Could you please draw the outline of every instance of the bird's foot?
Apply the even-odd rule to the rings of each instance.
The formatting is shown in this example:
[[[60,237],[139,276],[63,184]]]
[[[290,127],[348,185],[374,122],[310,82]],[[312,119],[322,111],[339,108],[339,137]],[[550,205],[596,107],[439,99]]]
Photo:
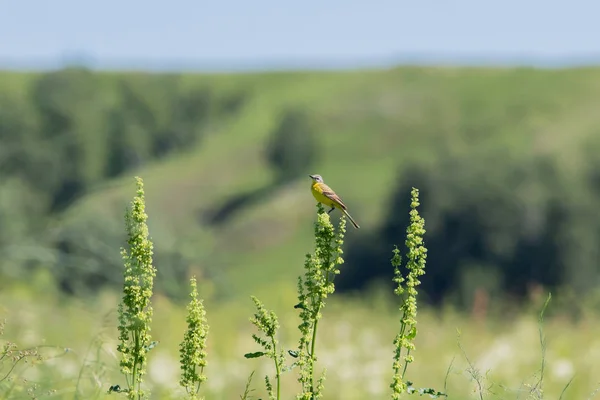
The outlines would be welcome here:
[[[335,208],[336,207],[332,207],[328,212],[329,215]]]

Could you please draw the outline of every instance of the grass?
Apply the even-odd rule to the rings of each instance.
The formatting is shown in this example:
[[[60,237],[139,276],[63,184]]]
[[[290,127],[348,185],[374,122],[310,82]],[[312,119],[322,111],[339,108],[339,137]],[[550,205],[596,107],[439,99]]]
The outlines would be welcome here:
[[[527,398],[523,382],[535,384],[541,357],[536,312],[521,312],[508,319],[494,318],[484,322],[450,310],[441,313],[420,307],[418,318],[419,334],[416,340],[415,362],[411,365],[410,378],[417,383],[423,382],[443,391],[447,369],[454,357],[454,362],[448,378],[447,392],[455,399],[477,399],[476,382],[471,382],[466,370],[468,366],[458,346],[458,328],[462,345],[469,358],[484,375],[489,370],[489,380],[497,384],[491,389],[496,395],[486,394],[485,399],[518,399],[515,393],[506,394],[500,385],[522,390],[521,400]],[[33,346],[40,343],[67,344],[72,350],[51,364],[40,364],[35,367],[38,380],[68,385],[72,390],[55,398],[74,399],[73,391],[89,345],[92,349],[82,386],[88,395],[98,383],[103,392],[120,378],[115,351],[117,343],[116,308],[119,298],[115,293],[106,293],[91,303],[63,302],[40,291],[37,298],[28,298],[4,292],[1,299],[7,321],[4,338],[11,338],[21,346]],[[320,328],[320,361],[328,370],[324,399],[389,399],[388,391],[391,357],[394,348],[391,341],[397,331],[397,313],[390,297],[378,301],[374,293],[363,299],[331,297]],[[202,391],[207,399],[236,399],[243,393],[249,374],[256,370],[252,384],[254,400],[263,393],[259,386],[263,375],[273,370],[268,363],[255,364],[242,356],[255,349],[251,336],[256,330],[247,320],[253,312],[251,301],[247,301],[235,307],[205,303],[211,328],[208,343],[207,381]],[[575,373],[575,377],[563,399],[587,399],[598,386],[600,343],[596,334],[600,328],[599,321],[591,316],[574,323],[564,316],[556,315],[545,319],[544,331],[547,339],[545,399],[557,399],[564,387]],[[170,393],[177,388],[179,376],[179,344],[186,329],[186,305],[173,303],[159,296],[153,300],[154,316],[152,335],[161,343],[151,352],[146,381],[156,395]],[[280,333],[281,342],[287,349],[295,346],[297,312],[288,310],[295,302],[295,293],[279,301],[286,306],[275,307],[282,326]],[[283,398],[293,398],[295,385],[293,378],[285,376]],[[104,369],[93,370],[98,352]],[[100,332],[104,335],[102,348],[95,338]],[[116,398],[101,394],[99,398]]]
[[[61,302],[56,294],[40,292],[40,299],[14,290],[12,298],[2,298],[7,310],[18,309],[10,315],[3,338],[18,337],[20,344],[4,341],[0,353],[0,394],[14,398],[109,398],[123,393],[132,399],[153,398],[169,399],[182,398],[261,398],[262,394],[277,400],[297,395],[296,399],[370,399],[403,398],[413,393],[456,398],[593,398],[600,370],[596,361],[600,343],[594,333],[598,320],[584,318],[577,324],[565,323],[560,314],[549,320],[543,317],[550,298],[540,304],[542,310],[537,320],[532,314],[520,314],[508,320],[492,320],[492,325],[446,309],[441,320],[435,311],[417,309],[417,287],[425,274],[424,220],[418,215],[418,191],[413,190],[404,266],[398,249],[393,252],[392,265],[396,270],[397,295],[401,295],[399,324],[393,299],[376,291],[368,298],[333,298],[335,276],[341,272],[345,219],[335,229],[328,214],[319,205],[313,253],[307,254],[297,293],[284,293],[277,309],[270,312],[257,297],[253,297],[255,312],[249,323],[241,324],[250,307],[238,306],[234,308],[202,301],[194,278],[190,281],[191,301],[186,309],[152,293],[154,272],[151,241],[146,223],[144,189],[138,178],[138,191],[127,214],[128,245],[123,251],[125,263],[122,301],[109,291],[92,303]],[[32,282],[32,287],[46,285],[43,276]],[[252,340],[263,349],[252,352]],[[264,387],[252,378],[264,376]],[[209,332],[207,324],[215,316]],[[73,347],[60,347],[67,342]]]

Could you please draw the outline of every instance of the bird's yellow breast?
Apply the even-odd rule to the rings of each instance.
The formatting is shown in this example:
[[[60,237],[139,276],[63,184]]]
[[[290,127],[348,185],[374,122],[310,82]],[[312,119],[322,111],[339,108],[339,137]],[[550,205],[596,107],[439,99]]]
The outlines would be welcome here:
[[[321,183],[317,182],[316,182],[311,185],[311,191],[315,199],[319,202],[331,207],[334,205],[334,202],[323,194],[324,189],[323,188]]]

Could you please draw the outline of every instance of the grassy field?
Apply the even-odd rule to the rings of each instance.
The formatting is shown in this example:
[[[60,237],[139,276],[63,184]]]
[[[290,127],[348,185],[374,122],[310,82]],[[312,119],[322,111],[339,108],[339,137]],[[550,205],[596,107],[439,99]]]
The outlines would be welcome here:
[[[252,98],[239,115],[214,127],[196,148],[162,159],[120,178],[100,183],[53,220],[48,230],[82,230],[100,227],[105,235],[97,240],[104,262],[119,265],[118,247],[123,245],[123,209],[132,196],[132,174],[144,177],[151,235],[158,247],[180,251],[193,261],[187,274],[198,276],[200,295],[205,299],[209,325],[207,381],[203,391],[207,399],[238,399],[251,371],[256,369],[254,398],[265,398],[261,379],[273,366],[262,361],[244,359],[243,354],[257,350],[251,336],[255,331],[248,319],[254,311],[249,295],[256,295],[278,313],[282,327],[280,340],[287,349],[297,346],[296,276],[301,276],[305,253],[312,251],[314,210],[308,178],[279,186],[271,196],[246,206],[219,225],[208,225],[202,217],[239,195],[271,185],[276,178],[263,157],[267,140],[280,114],[287,106],[304,106],[311,109],[318,129],[321,157],[310,173],[320,173],[342,196],[367,236],[382,224],[399,173],[416,164],[433,164],[441,153],[469,158],[500,149],[510,158],[548,154],[558,159],[561,170],[568,175],[584,167],[579,156],[587,140],[597,135],[600,117],[596,110],[600,101],[600,69],[549,71],[518,69],[399,68],[386,71],[363,71],[339,73],[274,73],[241,75],[185,76],[183,84],[198,85],[206,82],[221,93],[245,88]],[[419,307],[415,359],[407,376],[417,386],[446,391],[451,399],[557,399],[573,377],[561,399],[594,399],[600,384],[600,340],[597,335],[600,320],[590,305],[578,319],[558,307],[545,320],[546,349],[542,396],[531,391],[539,380],[542,361],[538,316],[546,295],[542,294],[523,307],[496,313],[494,304],[486,318],[459,311],[449,305],[440,309]],[[44,352],[50,359],[31,368],[17,368],[12,376],[37,386],[35,398],[83,399],[116,397],[102,394],[113,384],[124,384],[118,369],[117,338],[117,310],[121,277],[91,298],[68,297],[58,292],[51,270],[40,271],[25,281],[0,281],[0,318],[6,318],[4,337],[24,347],[46,344]],[[318,367],[328,368],[324,400],[388,399],[392,372],[393,340],[400,326],[395,297],[378,285],[365,293],[343,296],[336,294],[327,303],[320,332]],[[154,296],[153,338],[161,342],[150,355],[147,383],[153,388],[153,399],[177,398],[179,373],[178,348],[185,329],[185,304],[158,293]],[[29,75],[2,73],[2,91],[26,91]],[[284,398],[291,398],[299,388],[291,374],[284,377]],[[185,285],[186,279],[169,276],[174,285]],[[12,393],[11,399],[31,398],[29,393]],[[405,232],[398,232],[397,243],[402,246]],[[168,271],[169,265],[157,265],[159,270]],[[347,239],[360,233],[348,230]],[[109,86],[111,73],[103,75]]]
[[[419,387],[430,387],[447,392],[451,399],[480,399],[477,383],[472,378],[466,356],[483,376],[483,397],[490,399],[520,399],[537,398],[558,399],[566,384],[574,377],[562,399],[594,399],[593,392],[598,386],[600,341],[596,334],[600,326],[596,318],[584,318],[575,324],[562,315],[547,319],[544,331],[547,339],[546,362],[543,384],[543,396],[532,396],[529,392],[538,381],[542,353],[538,335],[537,311],[533,308],[528,312],[481,320],[446,309],[442,313],[421,308],[418,315],[419,334],[416,341],[415,361],[409,369],[408,378]],[[25,371],[22,377],[33,383],[40,382],[39,397],[49,388],[59,391],[52,398],[94,398],[113,384],[125,384],[118,370],[116,303],[120,300],[115,293],[104,293],[93,302],[63,301],[44,290],[43,278],[39,278],[39,293],[33,295],[30,287],[18,288],[2,295],[3,313],[7,319],[5,337],[14,338],[24,347],[42,344],[59,346],[43,352],[58,357]],[[377,292],[365,298],[334,298],[325,308],[319,343],[319,366],[328,368],[324,399],[388,399],[394,338],[399,326],[398,315],[389,297]],[[257,369],[253,385],[262,396],[262,376],[273,373],[272,364],[261,361],[243,359],[243,354],[258,350],[250,335],[255,332],[248,320],[253,311],[250,299],[230,304],[206,303],[209,324],[207,382],[203,391],[207,399],[236,399],[243,391],[248,375]],[[147,382],[153,388],[154,399],[177,398],[179,374],[178,346],[182,339],[185,326],[185,309],[158,295],[154,300],[155,316],[152,328],[153,338],[161,343],[151,352]],[[282,330],[280,339],[287,348],[297,348],[297,312],[289,311],[295,302],[295,292],[270,297],[267,306],[279,313]],[[284,380],[283,398],[292,398],[298,387],[291,373]],[[73,393],[78,382],[82,394],[78,397]],[[119,395],[111,394],[97,398],[113,398]],[[24,394],[10,398],[28,398]],[[459,341],[465,353],[458,346]]]

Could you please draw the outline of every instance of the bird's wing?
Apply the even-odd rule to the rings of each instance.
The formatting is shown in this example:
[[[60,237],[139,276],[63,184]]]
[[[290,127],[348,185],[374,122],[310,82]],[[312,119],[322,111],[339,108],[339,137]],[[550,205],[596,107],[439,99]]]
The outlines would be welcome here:
[[[321,183],[322,194],[331,200],[340,205],[342,209],[346,210],[346,206],[345,205],[339,196],[327,185],[323,183]]]

